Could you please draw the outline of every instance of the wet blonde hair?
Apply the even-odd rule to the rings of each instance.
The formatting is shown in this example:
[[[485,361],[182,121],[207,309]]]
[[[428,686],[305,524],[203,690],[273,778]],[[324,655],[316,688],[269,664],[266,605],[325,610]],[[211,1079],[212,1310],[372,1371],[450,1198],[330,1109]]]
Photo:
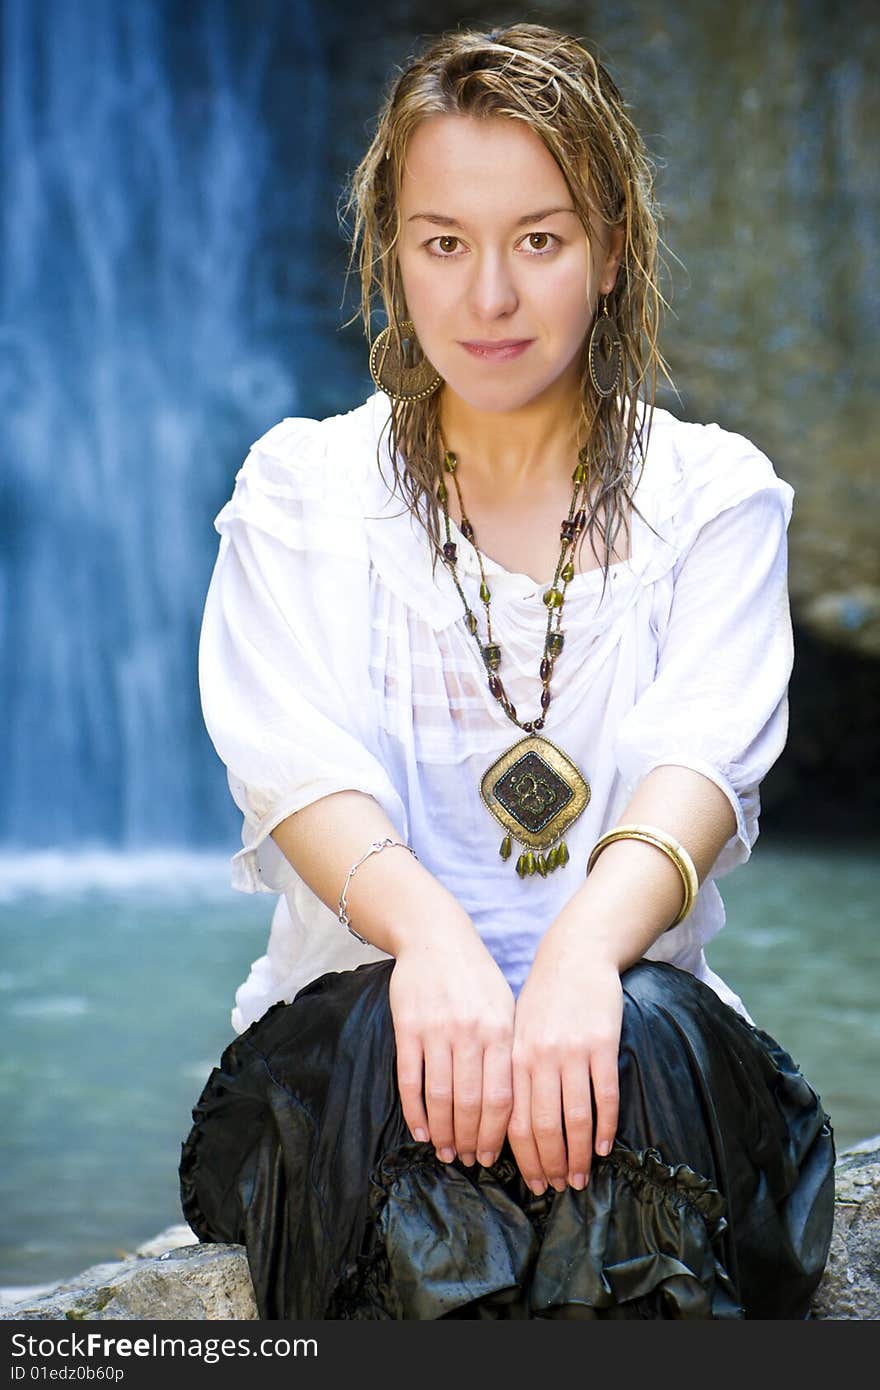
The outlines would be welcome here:
[[[349,274],[357,260],[361,291],[359,312],[369,341],[374,300],[378,296],[401,353],[404,349],[398,326],[409,316],[394,249],[400,235],[399,202],[407,141],[421,121],[438,114],[512,118],[526,123],[541,139],[562,171],[588,239],[592,243],[591,208],[610,226],[624,225],[625,239],[617,280],[606,305],[621,338],[622,362],[617,394],[601,398],[592,385],[585,339],[582,364],[578,445],[587,448],[591,485],[586,534],[606,577],[626,504],[637,510],[629,492],[637,450],[644,454],[653,416],[658,369],[672,382],[657,345],[662,297],[657,281],[659,237],[652,168],[640,134],[627,116],[623,97],[605,68],[579,40],[541,24],[517,23],[486,34],[468,28],[444,33],[402,70],[384,97],[373,141],[348,180],[339,212],[343,226],[354,211]],[[391,402],[389,450],[396,484],[411,510],[426,526],[436,567],[443,541],[437,486],[443,477],[438,405],[441,389],[423,400]],[[412,366],[423,356],[410,342],[405,360]],[[642,386],[649,409],[642,416],[635,406]],[[605,544],[601,561],[593,540],[597,526]],[[604,526],[596,514],[601,503],[605,510]]]

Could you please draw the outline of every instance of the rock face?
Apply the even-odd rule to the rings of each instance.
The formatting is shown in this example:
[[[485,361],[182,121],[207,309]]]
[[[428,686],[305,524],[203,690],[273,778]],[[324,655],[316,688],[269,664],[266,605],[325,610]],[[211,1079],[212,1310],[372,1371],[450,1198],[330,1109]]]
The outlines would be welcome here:
[[[837,1163],[835,1222],[828,1262],[813,1305],[814,1316],[818,1318],[844,1320],[880,1320],[880,1134],[841,1154]]]
[[[190,1320],[257,1319],[257,1311],[244,1248],[239,1246],[200,1244],[188,1225],[176,1225],[138,1248],[134,1255],[122,1261],[97,1265],[35,1297],[5,1305],[0,1311],[0,1319],[138,1320]]]
[[[174,1320],[253,1320],[258,1317],[245,1251],[239,1246],[199,1243],[188,1225],[172,1226],[122,1261],[92,1267],[70,1281],[0,1308],[0,1320]],[[821,1320],[875,1320],[880,1318],[880,1135],[842,1152],[837,1163],[835,1223],[828,1263],[813,1304],[813,1316]]]

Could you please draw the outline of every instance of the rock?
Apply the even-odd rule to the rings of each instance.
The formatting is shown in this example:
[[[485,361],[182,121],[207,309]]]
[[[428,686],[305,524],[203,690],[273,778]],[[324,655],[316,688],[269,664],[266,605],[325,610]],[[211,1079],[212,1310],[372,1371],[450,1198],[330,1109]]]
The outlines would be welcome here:
[[[137,1247],[134,1254],[140,1257],[159,1257],[172,1250],[191,1245],[199,1245],[198,1238],[186,1222],[170,1227]]]
[[[93,1266],[69,1281],[0,1307],[0,1320],[134,1320],[254,1320],[258,1316],[244,1247],[232,1245],[200,1244],[187,1225],[175,1225],[138,1247],[134,1254],[122,1261]],[[836,1169],[836,1211],[829,1259],[811,1309],[814,1319],[873,1320],[880,1318],[880,1138],[879,1134],[840,1153]]]
[[[813,1317],[840,1320],[877,1320],[880,1316],[880,1134],[842,1153],[836,1166],[836,1204],[834,1230],[828,1262],[813,1304]]]
[[[872,658],[880,657],[880,586],[865,583],[853,585],[849,590],[826,592],[813,596],[802,605],[800,612],[801,621],[826,640],[837,646],[854,647]]]
[[[200,1245],[187,1226],[189,1244],[172,1246],[159,1255],[139,1254],[120,1262],[96,1265],[39,1297],[5,1305],[0,1312],[0,1320],[138,1320],[240,1320],[258,1318],[244,1247],[218,1244]],[[179,1238],[181,1227],[171,1227],[140,1249],[168,1246],[169,1239]]]
[[[829,411],[804,432],[801,421],[795,435],[779,415],[762,439],[778,473],[794,486],[796,495],[790,533],[790,591],[794,622],[840,649],[845,648],[876,659],[880,637],[876,527],[876,469],[871,449],[864,446],[871,433],[863,433],[871,412],[866,395],[867,414],[860,419],[854,416],[842,432],[835,411]]]

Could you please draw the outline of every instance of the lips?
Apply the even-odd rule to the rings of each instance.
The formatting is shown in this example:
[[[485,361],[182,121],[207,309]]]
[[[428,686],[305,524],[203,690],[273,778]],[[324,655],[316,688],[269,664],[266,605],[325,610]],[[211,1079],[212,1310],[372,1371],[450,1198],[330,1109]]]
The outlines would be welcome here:
[[[470,347],[481,349],[490,349],[503,348],[523,344],[531,340],[513,339],[506,339],[504,340],[469,340],[465,341],[464,345]]]
[[[473,356],[493,361],[505,360],[519,355],[530,345],[533,340],[489,340],[487,341],[464,341],[461,345]]]

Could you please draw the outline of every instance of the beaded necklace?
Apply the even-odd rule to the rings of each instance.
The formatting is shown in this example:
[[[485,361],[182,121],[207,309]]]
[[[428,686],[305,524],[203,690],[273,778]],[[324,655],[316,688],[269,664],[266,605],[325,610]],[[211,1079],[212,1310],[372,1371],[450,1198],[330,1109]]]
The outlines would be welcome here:
[[[515,870],[521,879],[537,874],[543,877],[570,861],[564,834],[588,804],[591,793],[590,785],[571,759],[541,733],[551,701],[550,685],[556,661],[564,647],[565,634],[560,625],[567,586],[575,573],[571,555],[588,518],[579,503],[588,479],[587,448],[581,448],[572,478],[574,486],[568,516],[562,519],[560,531],[561,549],[553,582],[542,596],[549,613],[539,671],[542,687],[540,699],[541,712],[536,718],[521,722],[497,672],[502,664],[502,646],[493,640],[490,607],[491,594],[472,526],[465,512],[457,471],[458,456],[446,447],[443,437],[444,467],[456,488],[461,516],[460,533],[474,546],[481,574],[480,596],[486,611],[487,640],[484,644],[478,632],[478,622],[462,588],[456,568],[457,547],[451,536],[447,485],[441,476],[436,495],[444,513],[446,540],[441,550],[464,606],[466,626],[477,643],[488,677],[488,688],[509,719],[527,735],[510,746],[482,775],[480,787],[483,803],[505,830],[499,853],[504,861],[510,858],[515,840],[521,847]]]

